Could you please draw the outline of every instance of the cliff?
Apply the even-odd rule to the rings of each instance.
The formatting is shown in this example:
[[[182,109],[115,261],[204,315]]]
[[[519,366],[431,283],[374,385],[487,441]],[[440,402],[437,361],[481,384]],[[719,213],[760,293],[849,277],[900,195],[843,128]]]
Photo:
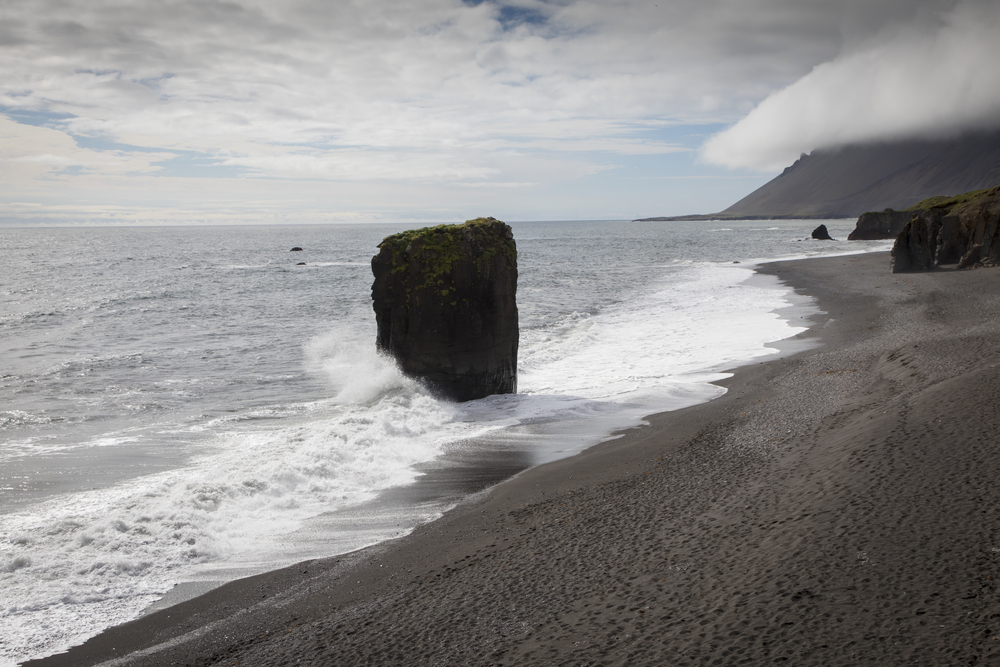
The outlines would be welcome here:
[[[848,240],[883,240],[896,238],[905,225],[910,221],[914,214],[922,211],[907,210],[899,211],[888,208],[883,211],[867,212],[862,214],[857,221],[855,229],[848,235]]]
[[[946,265],[955,265],[959,269],[965,269],[1000,265],[1000,186],[991,189],[975,191],[952,197],[936,197],[920,203],[923,210],[915,214],[898,235],[892,250],[892,273],[927,271]]]
[[[834,218],[857,217],[866,212],[909,208],[921,200],[936,195],[948,196],[1000,184],[1000,132],[969,134],[959,139],[934,141],[924,140],[847,146],[836,150],[817,151],[804,155],[777,177],[720,213],[666,218],[645,218],[649,220],[772,218]]]
[[[380,252],[371,260],[374,279],[372,295],[377,325],[377,348],[395,357],[404,373],[423,380],[433,391],[453,400],[464,401],[502,393],[515,393],[518,339],[516,247],[511,227],[493,218],[478,218],[459,225],[443,225],[406,232],[385,238],[379,245]]]

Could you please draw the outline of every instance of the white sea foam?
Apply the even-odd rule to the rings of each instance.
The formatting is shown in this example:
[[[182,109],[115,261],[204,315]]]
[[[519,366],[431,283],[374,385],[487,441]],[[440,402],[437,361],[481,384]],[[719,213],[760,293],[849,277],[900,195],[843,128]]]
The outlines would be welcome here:
[[[315,406],[304,418],[279,420],[264,428],[238,428],[217,434],[206,452],[185,468],[138,479],[106,489],[60,497],[28,513],[4,516],[6,538],[0,544],[0,614],[5,636],[0,655],[23,658],[65,648],[110,625],[128,620],[174,584],[191,576],[201,566],[224,563],[229,567],[279,563],[284,558],[276,536],[294,531],[307,518],[372,498],[379,490],[413,481],[413,464],[438,456],[444,442],[470,434],[470,425],[455,422],[455,408],[434,399],[378,355],[364,355],[346,367],[358,388],[332,368],[327,368],[338,381],[336,399]],[[341,351],[318,359],[345,370]],[[315,344],[320,348],[330,348],[328,341]]]
[[[356,328],[349,332],[343,331],[331,332],[314,338],[306,345],[306,357],[310,366],[321,368],[334,395],[333,401],[340,404],[366,404],[391,391],[417,392],[419,387],[415,381],[403,375],[393,359],[377,351],[372,343],[374,331]]]
[[[621,402],[650,398],[674,390],[678,384],[703,383],[719,377],[718,370],[759,355],[773,353],[764,343],[792,336],[803,329],[791,326],[771,311],[782,306],[788,289],[752,287],[740,284],[752,275],[751,269],[707,263],[692,266],[671,276],[670,280],[593,315],[576,313],[567,316],[550,330],[529,333],[521,357],[520,388],[528,394],[558,394]]]

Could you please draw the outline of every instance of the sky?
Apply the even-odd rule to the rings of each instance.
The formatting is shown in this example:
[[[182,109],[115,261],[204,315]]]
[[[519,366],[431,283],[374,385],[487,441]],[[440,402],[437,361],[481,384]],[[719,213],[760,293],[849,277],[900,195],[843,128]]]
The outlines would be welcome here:
[[[992,57],[1000,30],[1000,3],[989,0],[433,0],[1,0],[0,16],[0,224],[222,224],[235,223],[450,222],[490,215],[506,220],[619,219],[720,211],[762,185],[804,153],[851,143],[954,134],[1000,124],[1000,71]]]

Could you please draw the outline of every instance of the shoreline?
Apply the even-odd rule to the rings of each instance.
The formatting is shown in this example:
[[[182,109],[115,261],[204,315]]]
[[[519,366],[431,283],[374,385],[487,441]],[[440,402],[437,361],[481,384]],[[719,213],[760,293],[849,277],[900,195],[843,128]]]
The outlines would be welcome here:
[[[1000,276],[994,271],[891,275],[886,252],[768,263],[756,268],[815,298],[823,313],[801,337],[819,337],[822,346],[739,368],[721,384],[728,393],[710,402],[648,417],[648,423],[574,456],[530,469],[468,500],[407,536],[339,557],[315,560],[226,584],[204,595],[108,630],[80,646],[28,665],[155,664],[294,664],[297,659],[325,664],[639,664],[757,663],[786,657],[794,664],[840,664],[853,661],[898,664],[957,664],[1000,655],[996,581],[1000,564],[1000,511],[987,502],[1000,456],[992,449],[1000,387],[994,367],[1000,356]]]

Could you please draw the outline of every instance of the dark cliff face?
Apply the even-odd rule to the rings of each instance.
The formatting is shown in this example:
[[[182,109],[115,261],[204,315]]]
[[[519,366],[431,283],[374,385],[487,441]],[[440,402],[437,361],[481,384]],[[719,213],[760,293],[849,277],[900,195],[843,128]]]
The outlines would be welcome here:
[[[915,213],[922,213],[922,211],[915,211],[909,210],[897,211],[890,208],[883,211],[867,212],[860,216],[853,231],[848,235],[848,240],[886,240],[896,238]]]
[[[936,201],[930,201],[923,211],[913,216],[897,237],[892,252],[892,269],[894,273],[932,270],[943,265],[955,265],[959,269],[1000,266],[1000,186],[988,190],[978,191],[948,199],[940,198]]]
[[[493,218],[479,218],[460,225],[445,225],[406,232],[385,238],[371,264],[375,278],[371,292],[378,327],[377,348],[394,356],[406,374],[422,379],[436,392],[455,401],[471,400],[493,394],[515,393],[518,339],[516,246],[509,226]]]
[[[932,215],[929,219],[917,214],[906,224],[897,237],[891,252],[892,273],[920,272],[933,270],[935,265],[934,252],[940,230],[940,220]]]

